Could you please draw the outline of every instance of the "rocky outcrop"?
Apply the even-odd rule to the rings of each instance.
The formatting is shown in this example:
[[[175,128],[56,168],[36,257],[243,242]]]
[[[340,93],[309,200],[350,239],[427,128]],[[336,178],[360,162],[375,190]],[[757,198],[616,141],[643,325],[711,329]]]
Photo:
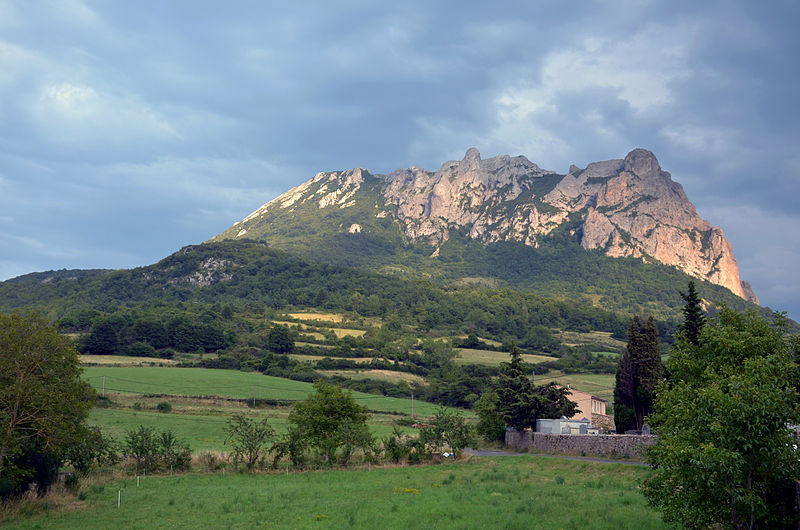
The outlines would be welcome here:
[[[566,221],[571,213],[580,212],[581,220],[576,230],[585,249],[602,249],[608,256],[641,258],[675,266],[691,275],[726,287],[739,296],[757,303],[756,295],[740,281],[738,268],[730,245],[719,228],[712,226],[699,216],[680,185],[672,180],[670,174],[662,170],[653,152],[636,148],[623,159],[592,163],[583,170],[571,165],[569,174],[554,179],[554,173],[542,169],[522,156],[516,157],[503,156],[482,160],[478,151],[471,147],[462,160],[447,162],[434,174],[415,167],[399,170],[387,176],[386,203],[397,207],[397,216],[407,236],[413,240],[425,239],[436,247],[448,238],[449,230],[455,227],[469,227],[469,236],[487,242],[513,240],[536,246],[538,238],[549,233]]]
[[[695,277],[726,287],[742,298],[759,303],[749,284],[740,280],[738,267],[730,245],[720,228],[711,225],[699,216],[679,183],[673,181],[670,174],[662,170],[654,154],[644,149],[634,149],[625,158],[591,163],[584,170],[572,165],[565,176],[543,169],[523,156],[499,156],[484,160],[476,148],[469,148],[463,159],[444,163],[438,171],[430,172],[414,166],[383,176],[373,176],[363,169],[318,174],[312,179],[264,205],[220,237],[251,237],[251,231],[262,218],[271,223],[297,208],[307,208],[340,211],[359,204],[358,217],[343,218],[338,230],[352,234],[368,233],[376,222],[390,217],[408,241],[431,245],[431,257],[436,257],[440,246],[455,228],[482,242],[513,241],[536,247],[544,236],[565,225],[585,249],[599,249],[609,256],[635,258],[672,265]]]

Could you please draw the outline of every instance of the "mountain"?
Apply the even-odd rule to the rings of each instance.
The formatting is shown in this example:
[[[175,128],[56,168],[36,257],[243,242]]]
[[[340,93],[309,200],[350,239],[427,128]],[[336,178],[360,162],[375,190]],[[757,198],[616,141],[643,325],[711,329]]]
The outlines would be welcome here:
[[[573,165],[565,175],[543,169],[523,156],[512,157],[505,155],[483,160],[477,149],[470,148],[462,160],[445,162],[435,173],[411,166],[386,175],[373,175],[364,168],[318,173],[315,177],[269,202],[211,240],[248,238],[265,241],[272,246],[355,265],[371,265],[384,272],[424,273],[464,279],[480,269],[482,282],[509,282],[516,288],[521,280],[505,272],[509,263],[490,259],[481,267],[465,262],[462,249],[454,252],[452,248],[469,248],[472,254],[497,253],[496,245],[520,245],[540,252],[513,251],[523,269],[553,252],[553,247],[579,247],[590,254],[674,267],[690,276],[726,288],[738,297],[757,304],[759,300],[747,282],[741,281],[731,246],[720,228],[711,225],[699,216],[680,185],[662,170],[654,154],[644,149],[634,149],[625,158],[592,163],[582,169]],[[566,264],[585,259],[571,249]],[[616,267],[607,260],[594,261],[601,268]],[[540,281],[540,277],[528,277],[526,288]],[[473,248],[477,242],[485,249]]]

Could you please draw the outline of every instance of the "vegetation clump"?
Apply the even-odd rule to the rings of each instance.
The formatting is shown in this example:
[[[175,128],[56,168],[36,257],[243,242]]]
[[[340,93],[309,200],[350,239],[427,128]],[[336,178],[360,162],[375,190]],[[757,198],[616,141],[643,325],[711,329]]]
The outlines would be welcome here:
[[[667,363],[670,378],[658,387],[654,413],[647,419],[659,437],[648,453],[654,475],[644,482],[643,492],[649,503],[662,512],[665,521],[691,528],[723,527],[727,528],[794,527],[798,519],[795,483],[800,477],[797,440],[788,427],[800,424],[800,411],[798,391],[798,340],[785,333],[784,319],[779,315],[772,324],[752,312],[740,313],[724,308],[703,326],[694,344],[691,334],[684,334],[676,344]]]
[[[42,492],[52,483],[60,466],[71,449],[93,435],[85,423],[90,408],[94,402],[94,391],[81,377],[77,352],[68,338],[60,335],[42,315],[33,313],[17,313],[12,315],[0,314],[0,498],[21,492],[35,483]]]

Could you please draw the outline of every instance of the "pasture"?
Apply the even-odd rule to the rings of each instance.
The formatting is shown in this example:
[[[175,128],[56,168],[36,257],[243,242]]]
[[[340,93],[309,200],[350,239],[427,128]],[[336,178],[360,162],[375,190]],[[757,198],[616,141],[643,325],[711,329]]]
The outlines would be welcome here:
[[[137,482],[135,477],[98,479],[84,486],[85,500],[74,499],[68,508],[33,518],[7,522],[9,528],[196,528],[201,527],[230,528],[525,528],[665,528],[657,513],[648,507],[636,489],[651,471],[645,467],[558,459],[535,456],[473,458],[439,465],[249,475],[236,473],[192,474],[172,476],[149,476]]]
[[[242,413],[252,417],[267,417],[278,433],[285,432],[290,406],[278,406],[250,408],[249,399],[292,401],[306,399],[314,390],[312,384],[252,373],[196,368],[93,366],[84,367],[83,376],[98,392],[102,392],[104,377],[106,395],[114,402],[112,407],[92,409],[89,422],[120,441],[128,431],[143,425],[163,430],[170,429],[188,442],[193,451],[212,450],[224,451],[224,429],[227,421],[233,414]],[[399,418],[412,414],[411,400],[352,392],[353,398],[371,411],[368,422],[371,432],[379,437],[388,435]],[[415,399],[414,410],[416,416],[429,417],[435,414],[439,406]],[[168,413],[156,411],[160,402],[168,402],[173,409]]]
[[[557,371],[552,371],[543,375],[537,375],[535,379],[536,384],[543,384],[551,382],[555,382],[563,386],[571,385],[569,387],[579,390],[590,393],[596,396],[609,401],[609,403],[613,402],[613,395],[615,383],[615,374],[588,374],[584,373],[568,374]]]
[[[259,374],[255,372],[194,368],[148,367],[116,367],[90,366],[84,368],[83,376],[96,390],[101,391],[104,377],[106,381],[106,391],[125,394],[145,394],[171,396],[197,396],[248,399],[252,398],[274,400],[304,400],[314,391],[312,384]],[[373,412],[411,413],[411,400],[357,392],[352,392],[353,399]],[[431,403],[415,401],[415,412],[423,416],[432,416],[440,406]]]
[[[320,370],[319,373],[330,376],[336,375],[352,379],[364,379],[383,380],[395,383],[402,382],[426,384],[426,379],[421,376],[405,372],[377,369],[367,369],[365,370]]]
[[[485,350],[462,348],[456,348],[458,352],[458,356],[453,361],[458,364],[478,364],[492,366],[497,366],[501,363],[510,361],[510,357],[508,352]],[[533,364],[555,360],[558,358],[549,356],[530,354],[522,354],[521,356],[524,361]]]
[[[593,345],[600,346],[609,351],[620,352],[626,347],[626,342],[613,338],[610,332],[593,331],[584,333],[580,332],[564,331],[558,331],[553,334],[563,343],[568,346]]]
[[[142,357],[118,355],[78,355],[82,365],[104,365],[127,366],[170,366],[178,364],[179,360],[169,359],[164,359],[152,357]]]

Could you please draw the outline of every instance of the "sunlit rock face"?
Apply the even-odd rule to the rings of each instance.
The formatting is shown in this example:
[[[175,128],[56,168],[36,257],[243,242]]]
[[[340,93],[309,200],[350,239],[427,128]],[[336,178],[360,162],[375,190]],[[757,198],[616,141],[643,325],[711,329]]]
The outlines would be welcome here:
[[[625,158],[592,163],[583,169],[573,165],[566,176],[543,169],[523,156],[512,157],[505,155],[483,160],[477,149],[470,147],[462,160],[445,162],[435,173],[414,166],[397,170],[387,176],[372,175],[364,169],[319,173],[314,178],[267,203],[218,237],[259,237],[259,224],[270,223],[279,226],[282,219],[305,207],[327,211],[353,208],[361,217],[350,217],[336,229],[353,234],[369,233],[371,220],[391,218],[407,241],[431,245],[431,256],[436,257],[440,246],[455,228],[482,242],[514,241],[537,247],[541,239],[563,225],[570,227],[570,232],[585,249],[599,249],[608,256],[638,258],[674,266],[693,276],[725,287],[742,298],[759,303],[748,283],[740,281],[738,267],[730,245],[721,230],[701,218],[679,184],[663,171],[653,153],[644,149],[633,149]]]

